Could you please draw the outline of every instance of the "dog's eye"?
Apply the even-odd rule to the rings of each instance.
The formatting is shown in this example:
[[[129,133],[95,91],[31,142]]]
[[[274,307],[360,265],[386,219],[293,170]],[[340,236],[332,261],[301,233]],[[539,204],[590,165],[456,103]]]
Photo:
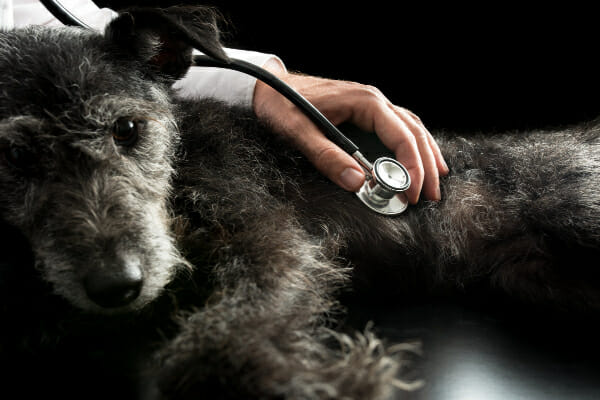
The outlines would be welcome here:
[[[112,135],[114,140],[117,145],[124,146],[128,147],[134,145],[138,138],[138,122],[129,118],[123,117],[116,120],[113,126],[112,131]]]
[[[26,169],[30,167],[35,163],[36,159],[34,154],[26,148],[22,146],[13,145],[8,147],[4,149],[4,158],[8,164],[15,168],[20,169]]]

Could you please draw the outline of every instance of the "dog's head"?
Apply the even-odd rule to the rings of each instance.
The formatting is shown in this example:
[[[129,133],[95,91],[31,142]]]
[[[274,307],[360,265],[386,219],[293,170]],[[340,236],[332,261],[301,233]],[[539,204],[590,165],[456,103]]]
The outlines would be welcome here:
[[[78,307],[92,311],[125,311],[138,309],[157,297],[179,266],[185,263],[176,248],[170,226],[168,206],[177,133],[169,92],[172,82],[185,74],[191,63],[192,46],[216,57],[224,57],[218,39],[218,32],[206,9],[177,9],[157,11],[138,9],[123,13],[111,23],[103,34],[76,28],[48,29],[36,27],[0,33],[0,218],[20,231],[29,240],[40,275],[52,285],[54,291]]]

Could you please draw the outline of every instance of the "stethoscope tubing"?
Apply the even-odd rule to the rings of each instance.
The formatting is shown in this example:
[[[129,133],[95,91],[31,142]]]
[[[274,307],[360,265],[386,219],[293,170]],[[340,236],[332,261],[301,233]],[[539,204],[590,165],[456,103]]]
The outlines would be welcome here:
[[[402,213],[408,204],[406,196],[403,192],[410,184],[410,178],[405,168],[395,160],[387,160],[396,164],[396,170],[400,171],[407,181],[407,186],[400,188],[389,187],[379,177],[373,166],[359,150],[358,146],[347,137],[333,124],[312,104],[299,93],[278,77],[263,68],[243,60],[232,58],[221,60],[205,55],[194,55],[193,62],[197,66],[223,68],[233,70],[253,76],[271,87],[280,93],[295,105],[333,142],[350,155],[362,166],[366,176],[366,181],[357,195],[368,207],[379,213],[387,215],[394,215]],[[60,21],[66,25],[83,27],[89,29],[93,29],[72,14],[56,0],[40,0],[45,7]],[[377,188],[382,188],[392,196],[388,201],[376,195]],[[376,164],[385,158],[376,159]],[[383,201],[379,205],[380,200],[385,200],[385,205]]]
[[[342,149],[356,159],[367,174],[371,174],[372,165],[360,152],[358,146],[347,137],[334,125],[315,107],[305,98],[279,78],[265,69],[240,59],[230,58],[225,62],[206,55],[194,55],[194,64],[198,66],[230,69],[250,75],[260,80],[280,93],[295,105],[331,140]],[[39,0],[59,21],[66,25],[83,27],[89,29],[93,29],[71,13],[57,0]]]
[[[57,0],[39,0],[52,15],[65,25],[72,26],[77,26],[82,27],[88,29],[93,29],[88,25],[74,15],[67,9]]]

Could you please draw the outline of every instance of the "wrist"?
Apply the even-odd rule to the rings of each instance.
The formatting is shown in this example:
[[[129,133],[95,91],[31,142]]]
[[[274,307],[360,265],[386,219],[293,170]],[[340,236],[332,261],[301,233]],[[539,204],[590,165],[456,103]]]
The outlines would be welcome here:
[[[264,104],[268,103],[273,96],[280,96],[277,92],[268,85],[257,79],[255,85],[253,95],[252,106],[255,113],[259,118],[264,116],[262,110]],[[283,63],[278,58],[272,57],[260,66],[280,79],[285,80],[285,78],[288,73]]]

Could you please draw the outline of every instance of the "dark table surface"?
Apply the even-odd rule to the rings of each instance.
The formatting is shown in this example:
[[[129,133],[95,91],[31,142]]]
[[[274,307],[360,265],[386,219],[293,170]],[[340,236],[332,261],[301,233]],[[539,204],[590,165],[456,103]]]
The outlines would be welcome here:
[[[597,340],[600,332],[596,318],[561,314],[536,310],[518,305],[482,301],[466,297],[447,297],[398,306],[366,305],[352,305],[350,315],[352,325],[358,327],[372,321],[374,331],[389,343],[420,340],[422,354],[411,358],[412,362],[407,375],[410,379],[424,379],[424,387],[413,392],[399,394],[398,398],[415,400],[528,399],[560,400],[565,399],[600,399],[600,347]]]

